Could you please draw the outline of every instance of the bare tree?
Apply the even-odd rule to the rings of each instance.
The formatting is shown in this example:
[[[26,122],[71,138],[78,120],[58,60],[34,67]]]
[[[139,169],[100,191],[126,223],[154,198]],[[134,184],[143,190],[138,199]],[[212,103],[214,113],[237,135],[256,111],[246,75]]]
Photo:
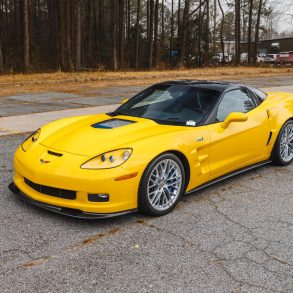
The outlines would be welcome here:
[[[171,54],[171,52],[173,49],[174,32],[174,0],[172,0],[171,3],[171,12],[170,27],[171,25],[170,32],[170,50],[169,54]]]
[[[254,1],[253,0],[249,0],[249,12],[248,29],[248,37],[247,41],[248,49],[248,63],[250,66],[251,62],[251,52],[252,30],[252,17]]]
[[[161,23],[162,27],[161,34],[161,42],[164,46],[165,38],[165,21],[164,17],[165,17],[164,13],[165,9],[165,2],[166,1],[162,0],[161,7]]]
[[[198,67],[201,67],[202,63],[202,54],[201,49],[202,31],[202,4],[203,0],[199,0],[198,18],[198,29],[197,46],[197,61]]]
[[[262,12],[262,10],[263,0],[259,0],[259,5],[257,14],[257,18],[255,30],[255,37],[254,48],[253,61],[255,65],[257,62],[257,54],[259,39],[259,34],[260,20]]]
[[[136,44],[135,63],[135,69],[137,70],[139,66],[139,43],[140,27],[139,29],[140,23],[140,16],[141,4],[141,0],[137,0],[136,18]]]
[[[112,67],[115,71],[116,70],[118,69],[117,56],[117,22],[116,24],[117,18],[117,5],[116,0],[112,0],[112,16],[111,20],[112,24]]]
[[[66,3],[65,17],[66,21],[66,56],[66,70],[68,71],[72,71],[73,67],[72,59],[71,46],[71,35],[70,26],[71,28],[70,21],[70,14],[71,16],[70,9],[70,5],[71,1],[69,0],[67,0]]]
[[[125,8],[125,4],[124,0],[120,0],[118,1],[119,5],[119,65],[120,69],[124,67],[124,43],[125,27],[124,12]]]
[[[127,39],[128,43],[130,41],[130,37],[131,23],[131,1],[129,0],[127,0],[126,5],[127,3],[127,21],[126,25],[127,31]]]
[[[149,32],[148,49],[148,68],[151,69],[153,65],[153,42],[154,24],[154,17],[153,19],[154,11],[154,0],[149,0]]]
[[[210,0],[206,0],[206,22],[205,35],[206,33],[205,42],[205,48],[206,54],[209,50],[210,36]]]
[[[223,30],[225,19],[225,14],[221,4],[221,0],[218,0],[219,7],[222,15],[221,24],[220,36],[221,42],[222,57],[222,61],[221,59],[223,65],[225,65],[225,51],[223,35]]]
[[[213,30],[212,34],[213,44],[213,52],[215,52],[216,46],[216,35],[217,19],[217,1],[219,0],[214,0],[213,9]]]
[[[104,31],[104,0],[99,0],[98,18],[98,35],[97,39],[98,43],[98,58],[100,64],[102,61],[102,46],[103,38],[102,38]]]
[[[178,40],[181,38],[181,0],[178,0],[178,4],[177,17],[177,28],[178,36],[177,34]]]
[[[81,9],[80,0],[76,0],[76,71],[79,71],[81,66]]]
[[[179,55],[178,66],[181,67],[184,65],[184,60],[185,56],[186,46],[187,30],[189,21],[190,0],[185,0],[185,4],[184,8],[182,24],[181,32],[180,45],[180,50]]]
[[[0,73],[1,75],[4,71],[3,60],[2,50],[1,41],[1,35],[0,37]]]
[[[24,20],[24,72],[27,73],[30,71],[30,46],[29,37],[30,39],[29,32],[29,17],[28,0],[23,0]]]
[[[240,1],[242,0],[235,0],[235,62],[236,64],[240,64],[240,53],[241,35],[241,31],[240,33],[241,25],[241,11],[240,6],[241,8]]]
[[[159,49],[158,34],[159,16],[159,0],[155,0],[155,4],[154,21],[154,66],[157,67],[158,67],[159,59],[158,61],[159,55]]]
[[[64,6],[65,2],[63,1],[59,1],[58,4],[58,33],[59,45],[59,49],[60,53],[59,54],[60,58],[59,63],[61,65],[61,69],[64,70],[66,69],[66,63],[65,58],[66,60],[65,54],[66,56],[65,49],[65,32],[64,13]]]

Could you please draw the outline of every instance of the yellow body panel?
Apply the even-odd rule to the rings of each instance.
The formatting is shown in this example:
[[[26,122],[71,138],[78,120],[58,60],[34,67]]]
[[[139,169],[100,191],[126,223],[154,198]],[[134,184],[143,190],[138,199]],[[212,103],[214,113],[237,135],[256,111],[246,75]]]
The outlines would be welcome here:
[[[96,129],[90,125],[112,118],[106,114],[65,118],[42,127],[40,137],[26,153],[20,148],[16,151],[14,159],[14,183],[22,192],[32,199],[56,206],[78,209],[89,213],[113,213],[137,208],[137,196],[141,177],[148,164],[161,153],[168,152],[175,152],[188,163],[184,165],[189,179],[186,188],[187,192],[213,179],[243,167],[269,159],[271,152],[280,129],[287,120],[293,117],[293,95],[282,93],[271,93],[263,103],[247,114],[247,121],[231,123],[226,129],[222,128],[220,123],[197,127],[161,125],[147,119],[125,116],[114,117],[135,121],[135,123],[113,129]],[[123,164],[117,167],[109,169],[93,170],[81,169],[80,166],[90,159],[106,152],[121,148],[131,148],[133,151],[129,159]],[[77,198],[73,200],[64,199],[39,193],[24,182],[24,177],[37,184],[63,189],[77,191]],[[110,195],[110,202],[89,202],[87,198],[89,193],[106,193]],[[137,172],[137,176],[126,180],[116,181],[115,178]],[[48,150],[61,153],[63,157],[57,157],[49,154]],[[42,165],[41,160],[50,162]]]

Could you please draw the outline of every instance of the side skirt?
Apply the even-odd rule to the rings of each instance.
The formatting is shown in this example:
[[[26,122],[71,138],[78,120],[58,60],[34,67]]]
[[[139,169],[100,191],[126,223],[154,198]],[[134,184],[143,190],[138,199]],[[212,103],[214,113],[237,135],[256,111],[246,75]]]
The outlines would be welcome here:
[[[273,161],[269,160],[266,160],[268,161],[265,161],[243,168],[240,169],[227,174],[214,179],[191,190],[185,193],[186,194],[190,194],[205,188],[217,183],[225,180],[232,177],[240,174],[254,169],[271,163]]]

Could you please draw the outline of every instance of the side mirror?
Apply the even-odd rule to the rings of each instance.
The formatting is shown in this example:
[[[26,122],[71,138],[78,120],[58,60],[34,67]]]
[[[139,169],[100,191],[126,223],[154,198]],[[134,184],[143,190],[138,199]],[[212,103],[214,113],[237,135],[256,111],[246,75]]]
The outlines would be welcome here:
[[[248,116],[244,113],[238,112],[233,112],[232,114],[231,112],[221,124],[221,126],[224,130],[225,129],[229,126],[230,123],[235,122],[243,122],[248,120]]]
[[[121,103],[122,104],[126,103],[129,99],[127,98],[125,99],[123,99]]]

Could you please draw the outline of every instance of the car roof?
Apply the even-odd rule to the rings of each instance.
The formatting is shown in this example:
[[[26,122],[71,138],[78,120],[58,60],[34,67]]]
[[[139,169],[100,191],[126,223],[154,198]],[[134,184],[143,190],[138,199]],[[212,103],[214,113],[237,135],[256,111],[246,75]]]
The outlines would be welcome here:
[[[221,92],[232,89],[242,87],[246,87],[243,85],[231,82],[221,81],[216,81],[198,80],[171,80],[163,82],[158,84],[173,85],[183,85],[194,86],[203,88],[216,90]]]

